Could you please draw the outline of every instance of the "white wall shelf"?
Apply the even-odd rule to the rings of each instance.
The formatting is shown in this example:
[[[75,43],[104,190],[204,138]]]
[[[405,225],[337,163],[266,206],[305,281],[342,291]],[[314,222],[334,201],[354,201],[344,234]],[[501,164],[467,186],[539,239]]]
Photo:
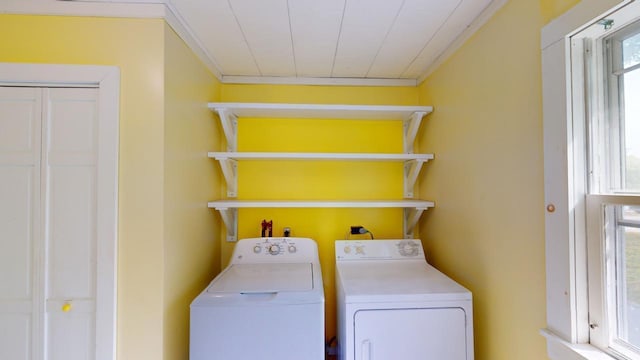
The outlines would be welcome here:
[[[404,185],[403,194],[405,198],[414,198],[413,190],[423,164],[435,158],[433,154],[414,154],[413,149],[416,136],[424,116],[432,112],[433,108],[429,106],[396,106],[350,105],[287,104],[271,103],[209,103],[209,108],[219,116],[227,143],[227,152],[209,152],[208,156],[219,161],[227,186],[227,196],[231,198],[237,197],[238,185],[237,162],[244,160],[286,161],[290,160],[313,161],[375,161],[386,162],[391,161],[404,163]],[[375,120],[403,121],[403,153],[310,153],[288,152],[237,152],[237,129],[239,117],[269,118]],[[404,208],[403,235],[407,238],[413,238],[414,229],[424,211],[434,206],[432,202],[420,200],[312,201],[275,200],[266,201],[258,200],[221,200],[207,203],[209,207],[215,209],[220,213],[227,231],[227,241],[237,241],[238,208]]]
[[[434,158],[434,154],[403,154],[381,153],[290,153],[268,152],[209,152],[207,157],[215,159],[219,162],[227,185],[227,196],[232,198],[237,196],[237,186],[238,182],[237,169],[237,160],[295,160],[338,161],[368,161],[391,162],[405,162],[403,178],[404,186],[403,193],[405,198],[413,198],[413,192],[414,186],[423,164]]]
[[[434,158],[434,154],[406,154],[384,153],[322,153],[264,152],[209,152],[207,157],[219,160],[233,159],[238,160],[330,160],[361,161],[404,161],[417,160],[425,162]]]
[[[334,119],[387,120],[396,120],[403,121],[404,133],[404,153],[413,153],[413,144],[423,117],[433,111],[432,106],[352,105],[288,104],[270,103],[209,103],[209,108],[218,114],[220,119],[227,142],[228,151],[237,151],[237,118],[242,117],[267,118]]]
[[[434,203],[429,201],[419,200],[360,200],[338,201],[324,201],[312,200],[308,201],[298,200],[222,200],[209,202],[207,207],[215,209],[220,213],[227,230],[227,241],[237,241],[237,224],[238,216],[237,209],[244,208],[404,208],[403,235],[407,238],[413,238],[413,231],[423,212],[428,209],[434,207]]]

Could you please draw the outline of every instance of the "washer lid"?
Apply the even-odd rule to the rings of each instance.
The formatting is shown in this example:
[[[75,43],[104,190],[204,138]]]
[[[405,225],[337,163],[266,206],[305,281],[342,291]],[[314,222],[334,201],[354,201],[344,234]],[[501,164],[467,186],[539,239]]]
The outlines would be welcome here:
[[[262,263],[260,264],[232,264],[213,280],[207,290],[208,293],[237,293],[241,294],[312,291],[313,287],[313,280],[312,269],[313,264],[309,263]]]
[[[466,289],[424,261],[420,260],[409,261],[403,260],[398,261],[389,260],[381,261],[338,262],[337,271],[340,278],[345,295],[347,299],[362,301],[415,301],[448,300],[471,300],[471,293]]]

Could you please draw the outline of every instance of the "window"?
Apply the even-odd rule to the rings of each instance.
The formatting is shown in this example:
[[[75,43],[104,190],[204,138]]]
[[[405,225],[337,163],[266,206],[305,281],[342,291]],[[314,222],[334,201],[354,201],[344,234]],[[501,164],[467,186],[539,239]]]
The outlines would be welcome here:
[[[640,19],[640,8],[636,1],[606,16],[572,36],[570,52],[573,124],[575,128],[574,139],[585,146],[574,155],[574,161],[584,163],[574,168],[581,170],[575,174],[575,181],[582,184],[586,206],[586,221],[585,226],[588,305],[587,320],[589,342],[615,358],[626,359],[640,359]]]

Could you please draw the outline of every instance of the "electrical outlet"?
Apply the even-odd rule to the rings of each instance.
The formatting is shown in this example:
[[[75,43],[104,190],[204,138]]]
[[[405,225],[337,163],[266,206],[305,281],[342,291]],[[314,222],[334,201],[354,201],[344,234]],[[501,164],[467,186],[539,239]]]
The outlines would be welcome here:
[[[350,228],[351,234],[362,234],[366,232],[366,231],[363,226],[351,226]]]

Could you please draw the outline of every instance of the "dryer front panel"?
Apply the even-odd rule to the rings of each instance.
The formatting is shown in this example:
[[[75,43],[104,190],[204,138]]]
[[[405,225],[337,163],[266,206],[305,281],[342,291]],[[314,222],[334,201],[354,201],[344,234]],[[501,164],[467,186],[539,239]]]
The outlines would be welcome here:
[[[463,308],[453,308],[395,309],[371,310],[359,310],[354,315],[354,359],[373,360],[393,359],[414,360],[434,359],[443,360],[467,360],[468,342],[466,335],[466,315]]]

